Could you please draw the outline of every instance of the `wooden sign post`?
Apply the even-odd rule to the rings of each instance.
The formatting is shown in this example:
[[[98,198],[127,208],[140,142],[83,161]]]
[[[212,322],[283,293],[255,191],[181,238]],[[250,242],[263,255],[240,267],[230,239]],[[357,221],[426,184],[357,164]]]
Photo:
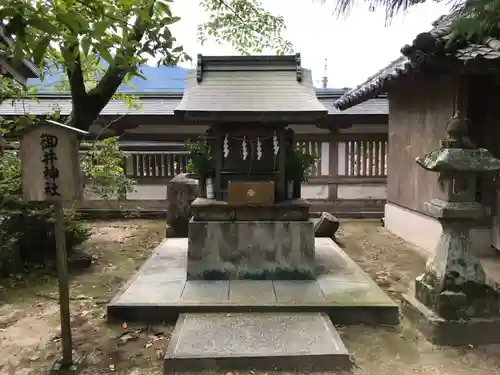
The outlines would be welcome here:
[[[23,198],[28,201],[49,201],[54,207],[55,226],[54,230],[55,236],[61,324],[62,359],[56,363],[53,370],[66,370],[74,368],[74,360],[72,350],[72,339],[70,321],[69,289],[64,221],[64,202],[73,202],[81,199],[83,193],[80,177],[80,172],[78,138],[88,133],[53,121],[48,120],[36,123],[27,128],[21,135],[20,144],[21,169]]]

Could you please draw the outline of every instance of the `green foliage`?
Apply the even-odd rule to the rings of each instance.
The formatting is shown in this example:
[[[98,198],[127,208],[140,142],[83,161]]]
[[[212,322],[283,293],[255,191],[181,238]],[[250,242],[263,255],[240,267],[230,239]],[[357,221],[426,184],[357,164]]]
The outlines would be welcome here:
[[[118,88],[135,76],[141,77],[138,67],[152,57],[160,64],[172,65],[189,58],[171,33],[170,26],[180,20],[170,10],[171,0],[10,0],[0,4],[0,18],[3,22],[4,34],[12,39],[12,43],[0,44],[0,53],[14,65],[20,66],[23,60],[31,60],[40,71],[42,80],[47,71],[56,68],[67,73],[67,79],[59,83],[58,89],[70,91],[72,99],[72,109],[69,116],[62,118],[60,110],[55,108],[46,116],[86,131],[92,125],[111,98],[121,98],[132,108],[137,108],[134,104],[134,96],[117,93]],[[206,42],[206,36],[214,37],[218,42],[227,41],[243,54],[271,49],[279,53],[292,52],[292,45],[280,36],[285,29],[283,19],[265,11],[258,0],[201,0],[201,7],[209,12],[209,21],[201,27],[200,39]],[[3,219],[0,230],[0,255],[10,251],[20,254],[45,254],[44,249],[52,249],[53,240],[50,212],[41,210],[21,201],[19,159],[15,152],[6,152],[0,159],[0,209],[9,208],[8,217]],[[88,181],[88,189],[106,199],[132,191],[134,182],[125,176],[123,168],[123,157],[114,138],[96,143],[82,159],[82,172]],[[1,77],[0,82],[0,101],[8,100],[19,101],[36,93],[33,89],[24,87],[8,77]],[[207,176],[214,170],[208,145],[192,147],[191,169],[201,176]],[[37,120],[27,112],[15,119],[0,119],[0,134],[20,129]],[[89,235],[84,229],[71,227],[78,224],[70,217],[66,224],[72,237],[68,239],[69,247],[82,241]],[[102,66],[100,58],[105,60],[109,66]]]
[[[263,8],[261,1],[257,0],[200,0],[200,4],[203,9],[209,13],[209,20],[198,27],[198,37],[202,44],[212,37],[219,43],[226,41],[239,53],[243,55],[248,55],[253,52],[262,52],[267,50],[271,50],[280,55],[294,52],[292,44],[281,35],[286,30],[286,26],[283,17],[279,16],[275,16]]]
[[[21,197],[21,168],[19,155],[18,151],[6,151],[0,158],[0,271],[9,272],[27,263],[42,263],[46,260],[53,258],[55,246],[53,228],[53,216],[51,208],[46,205],[24,202]],[[123,165],[125,155],[119,148],[117,138],[110,138],[94,143],[82,157],[81,163],[84,176],[88,182],[88,190],[102,199],[112,199],[120,194],[134,191],[135,181],[127,177],[124,172]],[[72,210],[66,210],[65,224],[67,248],[68,252],[89,238],[90,232],[87,226],[78,220]]]
[[[186,147],[189,152],[189,161],[187,167],[188,171],[195,174],[199,177],[204,178],[211,177],[213,174],[214,167],[211,149],[207,142],[192,142],[188,140],[186,143]]]
[[[126,176],[124,168],[125,153],[120,150],[117,136],[95,142],[86,153],[82,156],[81,163],[82,170],[85,180],[88,181],[87,191],[105,200],[110,200],[117,197],[134,191],[136,182],[132,179]]]
[[[454,43],[466,40],[470,40],[474,41],[488,36],[500,36],[499,32],[500,28],[500,0],[453,0],[449,2],[452,5],[450,14],[446,16],[446,21],[449,22],[452,28],[452,35],[449,43]],[[386,16],[386,22],[391,21],[395,15],[404,12],[413,6],[427,2],[431,0],[408,0],[403,1],[399,0],[363,0],[369,10],[374,11],[381,8],[385,10]],[[355,5],[358,4],[356,0],[333,0],[336,15],[349,15]],[[328,0],[318,0],[326,4]],[[432,0],[435,2],[442,2],[445,0]]]
[[[12,202],[20,201],[21,189],[21,168],[19,154],[17,151],[8,151],[1,155],[0,156],[0,208]]]
[[[42,264],[48,260],[54,259],[55,253],[54,217],[50,208],[28,203],[18,202],[16,210],[12,209],[0,219],[0,271],[5,276],[12,272],[17,272],[28,264]],[[66,212],[65,219],[66,249],[69,253],[91,236],[90,228],[82,222],[75,220],[74,213]]]
[[[42,73],[55,67],[67,72],[69,90],[73,100],[72,114],[65,120],[67,124],[87,130],[119,88],[122,83],[127,83],[133,76],[141,76],[137,67],[151,58],[159,57],[159,63],[174,64],[187,57],[170,32],[169,26],[180,19],[170,12],[169,1],[163,0],[34,0],[10,0],[8,6],[0,7],[0,18],[5,22],[5,33],[15,41],[13,48],[5,48],[4,52],[14,63],[21,64],[23,59],[33,60]],[[99,58],[104,59],[108,65],[105,69],[100,66]]]
[[[16,102],[21,100],[34,92],[34,90],[26,87],[17,82],[15,79],[5,76],[0,76],[0,104],[4,101],[9,101],[13,104]],[[9,118],[0,116],[0,135],[4,134],[11,131],[16,131],[23,128],[34,120],[35,117],[27,113],[25,115],[17,118]]]
[[[168,27],[181,19],[172,14],[168,0],[11,0],[0,9],[0,18],[6,21],[5,34],[15,36],[15,48],[12,55],[17,63],[26,58],[43,67],[47,64],[56,62],[72,71],[79,68],[81,56],[99,55],[110,64],[110,69],[118,69],[125,75],[137,75],[137,64],[145,62],[150,57],[161,56],[161,63],[172,64],[185,56],[181,47],[176,45],[176,41]],[[55,61],[46,57],[57,57]]]
[[[294,149],[288,156],[286,161],[285,170],[286,175],[288,180],[293,181],[299,181],[302,183],[306,183],[311,172],[313,165],[317,162],[318,158],[311,154],[305,152],[299,149]]]
[[[42,74],[50,68],[57,67],[67,72],[67,82],[63,86],[71,92],[73,105],[71,115],[65,120],[66,124],[85,130],[92,124],[111,98],[116,97],[118,88],[135,76],[142,77],[137,67],[153,58],[160,64],[172,65],[189,58],[171,33],[170,26],[179,21],[179,17],[173,15],[170,6],[171,0],[10,0],[7,5],[0,5],[0,17],[4,22],[5,34],[13,39],[12,47],[3,44],[2,51],[14,64],[21,64],[23,59],[34,61]],[[219,42],[228,41],[240,52],[246,54],[253,50],[259,52],[265,49],[272,49],[279,53],[291,52],[292,46],[281,35],[285,28],[283,19],[272,15],[264,10],[258,0],[201,0],[201,7],[209,12],[209,21],[200,27],[200,40],[205,41],[207,36],[213,37]],[[100,57],[109,64],[106,68],[100,66]],[[12,90],[7,90],[8,95],[0,95],[10,97]]]
[[[467,1],[457,1],[454,5],[450,14],[447,18],[452,22],[453,29],[449,44],[463,42],[464,40],[476,42],[488,36],[500,37],[500,0],[469,0]]]

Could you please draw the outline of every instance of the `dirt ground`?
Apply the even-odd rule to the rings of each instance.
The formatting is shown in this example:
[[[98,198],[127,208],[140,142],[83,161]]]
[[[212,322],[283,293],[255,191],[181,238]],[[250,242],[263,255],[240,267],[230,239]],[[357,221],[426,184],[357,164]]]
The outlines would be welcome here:
[[[75,351],[86,356],[87,368],[82,372],[87,375],[102,374],[160,374],[162,364],[159,360],[171,327],[148,327],[128,325],[126,321],[119,325],[110,325],[106,323],[106,304],[126,281],[142,264],[164,237],[164,222],[139,220],[117,222],[96,222],[92,224],[93,235],[84,247],[93,256],[94,264],[90,269],[73,276],[70,285],[73,338]],[[0,295],[0,375],[26,375],[45,374],[60,353],[59,317],[57,285],[52,275],[35,275],[28,279],[20,276],[1,286]],[[134,367],[141,368],[140,372],[131,371]]]
[[[163,222],[132,220],[120,222],[97,222],[92,225],[94,234],[85,247],[94,257],[94,267],[73,277],[71,284],[73,337],[75,350],[88,358],[83,375],[111,374],[132,375],[157,375],[162,373],[162,357],[172,326],[145,326],[126,324],[111,325],[106,323],[105,306],[119,288],[143,262],[163,237]],[[413,374],[434,375],[500,375],[500,345],[457,349],[436,347],[427,343],[404,318],[399,327],[372,327],[360,326],[338,327],[346,346],[353,353],[356,364],[351,375],[409,375]],[[30,375],[45,374],[59,353],[57,289],[53,276],[36,275],[28,279],[20,276],[2,284],[0,292],[0,374]],[[423,271],[424,259],[422,251],[403,242],[380,227],[378,222],[362,221],[343,222],[338,234],[338,241],[345,251],[391,295],[397,300],[416,276]]]

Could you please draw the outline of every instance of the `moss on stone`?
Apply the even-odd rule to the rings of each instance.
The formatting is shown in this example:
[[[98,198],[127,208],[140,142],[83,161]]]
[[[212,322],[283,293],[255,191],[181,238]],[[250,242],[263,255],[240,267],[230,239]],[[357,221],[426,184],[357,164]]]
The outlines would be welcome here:
[[[214,280],[228,280],[232,279],[247,280],[314,280],[315,278],[313,272],[301,269],[293,268],[275,268],[273,269],[266,269],[253,272],[249,271],[245,271],[237,274],[228,270],[204,270],[201,275],[201,279],[199,274],[195,275],[192,274],[188,275],[188,278],[216,281]]]
[[[204,270],[202,279],[205,280],[209,280],[213,281],[220,280],[229,280],[230,278],[230,274],[231,273],[222,271],[216,270]]]

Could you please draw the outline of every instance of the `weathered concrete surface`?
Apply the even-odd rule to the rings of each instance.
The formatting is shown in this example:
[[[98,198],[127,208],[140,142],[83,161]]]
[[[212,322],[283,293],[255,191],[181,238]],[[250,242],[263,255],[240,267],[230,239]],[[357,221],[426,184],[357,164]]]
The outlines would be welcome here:
[[[151,322],[156,321],[175,321],[179,313],[188,312],[243,312],[247,311],[274,312],[326,312],[336,324],[397,324],[399,320],[398,306],[330,238],[315,238],[317,280],[252,280],[186,281],[187,249],[187,239],[169,239],[163,242],[130,282],[125,285],[108,306],[108,316],[110,320]]]
[[[189,226],[187,276],[189,280],[266,279],[312,279],[314,275],[314,244],[313,221],[307,221],[200,221],[190,220]]]
[[[191,207],[193,217],[195,221],[292,221],[307,221],[310,217],[310,203],[303,199],[296,199],[264,205],[260,204],[231,204],[226,201],[221,201],[213,199],[197,198],[192,202]]]
[[[327,212],[323,212],[320,217],[318,221],[316,222],[314,227],[315,237],[322,237],[335,238],[335,232],[339,229],[340,223],[338,219],[334,216]]]
[[[198,180],[190,177],[190,175],[185,173],[181,173],[172,178],[167,184],[167,223],[172,230],[173,236],[178,237],[186,237],[188,232],[188,223],[192,215],[191,212],[191,203],[196,199],[199,194]]]
[[[415,326],[423,335],[427,340],[436,345],[462,346],[500,343],[500,321],[498,317],[490,317],[474,318],[458,320],[448,320],[444,319],[420,302],[414,296],[408,295],[403,295],[402,306],[402,312]]]
[[[327,315],[318,313],[279,314],[265,313],[213,314],[184,314],[180,316],[168,347],[164,363],[165,374],[189,371],[224,370],[293,371],[332,371],[349,368],[352,364],[349,355],[338,334]]]

